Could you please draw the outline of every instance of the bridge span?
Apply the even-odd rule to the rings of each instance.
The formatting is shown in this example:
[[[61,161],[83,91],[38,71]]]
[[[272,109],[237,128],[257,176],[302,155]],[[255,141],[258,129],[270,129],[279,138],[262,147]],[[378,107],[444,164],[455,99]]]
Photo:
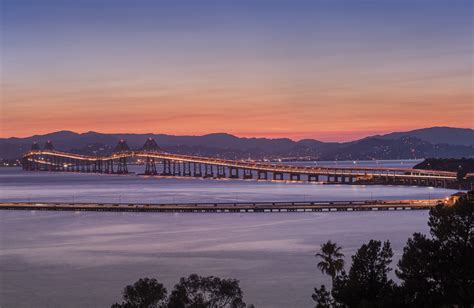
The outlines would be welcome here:
[[[428,210],[445,200],[436,199],[434,200],[381,200],[341,201],[285,202],[236,202],[214,203],[176,203],[168,204],[164,203],[160,204],[110,203],[44,203],[22,202],[0,202],[0,210],[23,210],[46,211],[84,211],[107,212],[167,212],[190,213],[231,213],[254,212],[258,213],[271,212],[310,212],[371,211]]]
[[[243,160],[231,160],[218,158],[184,155],[167,153],[161,150],[154,140],[150,138],[141,149],[134,150],[130,149],[124,140],[120,141],[111,155],[103,156],[89,156],[59,151],[55,149],[49,140],[43,149],[39,148],[38,144],[34,143],[30,151],[24,154],[22,162],[23,169],[29,171],[52,171],[113,174],[128,174],[128,160],[133,159],[142,160],[145,167],[144,174],[152,176],[169,176],[215,178],[302,181],[347,184],[381,184],[444,187],[451,187],[456,181],[456,173],[443,171],[400,168],[335,167],[313,167],[266,163]]]

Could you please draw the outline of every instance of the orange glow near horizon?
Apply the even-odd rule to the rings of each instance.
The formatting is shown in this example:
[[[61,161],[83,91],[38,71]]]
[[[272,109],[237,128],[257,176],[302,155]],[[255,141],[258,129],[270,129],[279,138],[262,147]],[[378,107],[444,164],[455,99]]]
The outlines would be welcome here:
[[[6,103],[1,113],[2,126],[1,137],[23,137],[63,130],[79,132],[95,131],[106,133],[160,133],[176,135],[201,135],[211,133],[222,132],[244,137],[290,138],[296,140],[308,138],[326,141],[349,141],[376,134],[435,126],[451,126],[472,128],[474,115],[471,94],[467,89],[436,86],[432,89],[393,89],[382,83],[377,91],[359,86],[320,93],[308,87],[297,90],[286,87],[286,93],[278,87],[259,87],[247,85],[240,88],[231,87],[214,89],[201,88],[165,89],[158,91],[150,87],[133,86],[66,89],[5,89],[4,96]],[[463,117],[458,113],[462,110]]]
[[[348,141],[371,135],[436,126],[474,128],[472,14],[462,5],[417,3],[411,5],[388,1],[366,5],[352,1],[337,5],[324,1],[304,1],[298,5],[283,1],[273,5],[235,2],[224,3],[185,1],[179,5],[136,0],[133,4],[114,5],[103,2],[56,2],[42,6],[11,3],[5,7],[5,20],[0,30],[2,37],[0,127],[0,137],[22,137],[64,130],[79,132],[95,131],[106,133],[160,133],[176,135],[199,135],[222,132],[239,136],[301,139],[308,138],[326,141]]]

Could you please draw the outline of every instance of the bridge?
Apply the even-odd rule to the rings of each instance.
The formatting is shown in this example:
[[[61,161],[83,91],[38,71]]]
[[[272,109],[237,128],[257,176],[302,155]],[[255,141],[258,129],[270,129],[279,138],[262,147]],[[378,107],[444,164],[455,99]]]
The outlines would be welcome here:
[[[107,212],[167,212],[190,213],[241,213],[254,212],[258,213],[271,212],[312,212],[385,211],[414,210],[426,210],[436,206],[439,202],[443,204],[444,200],[434,199],[436,200],[386,200],[332,201],[278,202],[236,202],[214,203],[189,203],[157,204],[117,203],[55,203],[49,202],[45,203],[29,202],[0,202],[0,210],[23,210],[46,211],[84,211]]]
[[[347,184],[380,184],[443,187],[452,187],[456,182],[456,173],[443,171],[400,168],[337,167],[309,167],[240,160],[231,160],[218,158],[173,154],[164,152],[153,139],[149,138],[141,149],[130,149],[125,140],[119,141],[112,154],[104,156],[89,156],[65,152],[56,150],[49,140],[42,150],[37,143],[33,143],[30,151],[24,154],[22,161],[23,169],[29,171],[53,171],[87,173],[122,174],[129,173],[128,168],[129,160],[133,159],[142,161],[145,166],[144,174],[151,176],[162,176],[241,179],[251,179],[273,181],[300,181]]]

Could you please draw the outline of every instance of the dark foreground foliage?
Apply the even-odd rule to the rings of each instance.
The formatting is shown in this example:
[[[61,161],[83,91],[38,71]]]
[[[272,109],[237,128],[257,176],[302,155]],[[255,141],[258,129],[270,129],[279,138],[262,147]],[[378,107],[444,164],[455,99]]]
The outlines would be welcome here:
[[[223,279],[211,276],[207,277],[203,277],[193,274],[186,278],[182,277],[176,285],[168,298],[167,291],[165,287],[155,279],[144,278],[140,279],[132,285],[127,286],[123,291],[123,302],[112,305],[112,308],[240,308],[253,307],[253,305],[247,306],[243,301],[243,293],[239,286],[239,281],[234,279]]]
[[[121,304],[115,303],[117,304],[112,305],[112,308],[122,308],[145,307],[166,307],[167,290],[164,286],[155,279],[145,278],[141,278],[132,285],[127,285],[123,291],[123,301]]]
[[[431,237],[418,233],[413,234],[404,248],[403,255],[398,264],[398,268],[395,272],[401,283],[398,285],[388,278],[388,274],[391,270],[390,265],[393,254],[389,242],[371,241],[361,247],[352,258],[352,263],[348,274],[343,270],[338,271],[335,276],[328,272],[333,281],[333,287],[331,292],[327,291],[324,285],[316,289],[312,297],[318,307],[467,307],[474,305],[474,197],[472,192],[451,206],[441,204],[430,210],[429,223]],[[335,262],[328,260],[323,258],[323,262]]]

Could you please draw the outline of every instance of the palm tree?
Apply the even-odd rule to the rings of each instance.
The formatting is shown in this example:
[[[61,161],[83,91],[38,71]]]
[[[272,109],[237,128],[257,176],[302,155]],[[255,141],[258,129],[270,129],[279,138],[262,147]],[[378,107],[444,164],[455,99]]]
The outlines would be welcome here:
[[[344,254],[341,252],[342,248],[335,243],[329,241],[326,243],[321,245],[321,252],[315,254],[315,258],[316,257],[323,259],[317,265],[321,272],[327,274],[331,276],[333,281],[338,273],[342,271],[344,267]]]

